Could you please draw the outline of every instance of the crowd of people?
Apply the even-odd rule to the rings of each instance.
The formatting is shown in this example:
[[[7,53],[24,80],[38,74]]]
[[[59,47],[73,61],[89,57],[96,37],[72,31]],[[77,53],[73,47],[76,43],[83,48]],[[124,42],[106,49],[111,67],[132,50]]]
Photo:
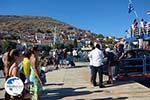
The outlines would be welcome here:
[[[43,86],[45,81],[44,81],[42,76],[41,75],[41,67],[39,63],[39,51],[37,47],[34,47],[30,49],[26,49],[22,52],[16,49],[14,49],[8,48],[5,53],[4,53],[2,57],[3,67],[4,77],[5,75],[6,80],[11,77],[19,77],[22,81],[23,82],[25,87],[21,95],[17,96],[12,96],[5,92],[5,100],[12,100],[10,99],[17,100],[23,100],[25,98],[31,99],[34,98],[35,100],[39,100],[40,99],[40,95],[43,89],[42,86]],[[32,90],[32,94],[31,96],[31,92]]]
[[[12,96],[6,92],[5,93],[5,100],[11,100],[9,99],[18,100],[23,100],[24,98],[28,98],[38,100],[40,99],[40,96],[43,90],[43,86],[46,81],[46,78],[45,73],[42,68],[43,67],[42,62],[43,61],[42,57],[41,52],[37,46],[32,46],[34,47],[25,48],[23,51],[19,49],[15,48],[11,49],[13,48],[8,47],[3,54],[0,60],[2,62],[0,62],[2,66],[0,66],[1,70],[3,70],[4,75],[6,79],[5,78],[6,82],[10,77],[15,77],[13,76],[20,78],[24,84],[24,89],[20,96]],[[78,61],[88,61],[88,53],[86,52],[87,53],[78,50],[74,48],[70,49],[72,50],[62,49],[55,49],[47,55],[45,55],[52,59],[47,59],[52,61],[52,66],[53,64],[54,69],[58,69],[71,67],[75,67],[75,62]],[[43,73],[45,75],[40,75]]]
[[[96,44],[96,45],[93,49],[89,54],[88,56],[89,58],[90,63],[89,64],[90,69],[91,73],[90,71],[91,74],[90,81],[93,86],[97,86],[97,85],[101,88],[104,88],[105,87],[103,83],[103,79],[104,67],[108,68],[107,69],[108,75],[108,79],[107,83],[109,84],[113,84],[116,76],[117,75],[116,73],[116,69],[119,58],[122,54],[123,52],[123,48],[122,46],[118,48],[114,47],[115,48],[111,49],[108,47],[104,48],[106,49],[102,48],[99,44]],[[99,84],[97,84],[96,79],[97,74],[98,72],[99,78]]]
[[[88,58],[88,52],[86,51],[78,50],[74,48],[70,49],[69,49],[63,48],[65,49],[54,49],[48,52],[46,56],[44,57],[46,58],[48,58],[48,65],[54,65],[55,69],[59,69],[64,68],[73,67],[75,66],[75,62],[80,62],[84,61],[82,62],[86,61],[85,62],[89,61]],[[45,58],[43,57],[42,57],[43,60]]]
[[[149,26],[145,20],[143,19],[142,18],[139,22],[138,19],[134,19],[133,23],[131,25],[131,37],[134,36],[141,36],[148,33],[149,31]]]
[[[35,98],[35,100],[39,100],[40,98],[41,93],[43,90],[42,86],[43,86],[46,81],[46,78],[41,75],[42,71],[44,73],[42,70],[41,66],[42,62],[38,59],[41,58],[40,52],[38,48],[39,47],[34,46],[31,48],[25,48],[24,52],[17,49],[15,49],[7,48],[6,52],[3,54],[2,58],[4,77],[5,75],[6,80],[11,77],[15,76],[20,78],[24,84],[26,86],[25,87],[21,95],[17,96],[10,96],[6,91],[5,94],[5,100],[10,100],[10,98],[13,98],[15,100],[23,100],[23,98]],[[104,63],[107,64],[108,68],[108,84],[113,84],[113,78],[114,80],[116,61],[115,63],[115,58],[117,58],[117,56],[121,55],[121,50],[123,49],[118,48],[116,50],[118,49],[118,52],[111,52],[113,51],[109,49],[111,48],[106,48],[105,51],[103,47],[98,44],[93,48],[93,50],[92,51],[84,53],[74,48],[71,49],[73,50],[59,49],[54,49],[53,52],[49,53],[48,57],[52,58],[52,63],[55,69],[70,67],[75,67],[75,62],[78,61],[90,61],[91,76],[90,80],[93,85],[95,86],[97,85],[96,80],[97,71],[99,74],[99,87],[101,88],[105,87],[103,84],[103,71]],[[107,62],[104,62],[104,58],[107,58]],[[81,59],[81,57],[85,57]]]

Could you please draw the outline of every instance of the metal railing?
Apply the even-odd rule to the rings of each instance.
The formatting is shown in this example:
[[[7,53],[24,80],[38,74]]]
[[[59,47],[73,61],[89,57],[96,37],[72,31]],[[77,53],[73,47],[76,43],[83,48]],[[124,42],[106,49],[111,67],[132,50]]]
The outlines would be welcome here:
[[[145,74],[150,73],[150,58],[146,57],[142,58],[137,58],[123,59],[120,61],[119,70],[118,69],[119,73],[120,74],[127,74],[125,75],[132,74]]]

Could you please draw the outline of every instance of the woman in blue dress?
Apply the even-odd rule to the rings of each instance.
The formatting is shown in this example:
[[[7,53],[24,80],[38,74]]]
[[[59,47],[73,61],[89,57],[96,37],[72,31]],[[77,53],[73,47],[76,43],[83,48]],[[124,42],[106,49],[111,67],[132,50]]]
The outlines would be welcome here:
[[[38,50],[38,48],[37,47],[33,47],[32,49],[32,53],[30,58],[31,64],[31,68],[30,81],[33,82],[33,87],[34,97],[32,97],[36,100],[40,100],[40,95],[43,89],[42,87],[43,83],[40,76],[41,69],[39,65],[38,58],[38,53],[39,55]]]

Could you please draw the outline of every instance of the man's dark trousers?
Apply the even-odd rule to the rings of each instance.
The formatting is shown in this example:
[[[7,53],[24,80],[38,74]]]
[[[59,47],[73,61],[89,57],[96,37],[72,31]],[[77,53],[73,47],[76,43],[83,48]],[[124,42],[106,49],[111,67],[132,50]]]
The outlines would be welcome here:
[[[92,65],[91,72],[92,72],[91,75],[92,75],[91,78],[91,82],[92,82],[95,87],[96,85],[96,81],[97,73],[98,71],[99,77],[99,87],[103,86],[103,66],[95,66],[97,67],[93,66]]]

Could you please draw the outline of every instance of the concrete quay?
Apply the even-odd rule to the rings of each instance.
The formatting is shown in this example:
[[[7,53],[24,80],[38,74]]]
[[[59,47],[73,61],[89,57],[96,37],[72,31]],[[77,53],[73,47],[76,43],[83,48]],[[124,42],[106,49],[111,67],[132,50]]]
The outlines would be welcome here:
[[[107,78],[107,76],[104,76],[104,83],[106,87],[107,88],[99,88],[98,86],[94,87],[90,84],[89,79],[90,76],[89,71],[88,63],[76,63],[76,67],[74,68],[64,69],[54,70],[46,74],[47,76],[47,84],[48,85],[44,86],[44,91],[41,99],[44,100],[54,100],[58,99],[65,100],[94,100],[92,99],[99,100],[150,100],[150,89],[138,83],[133,81],[121,82],[117,82],[112,85],[108,85],[106,84]]]

